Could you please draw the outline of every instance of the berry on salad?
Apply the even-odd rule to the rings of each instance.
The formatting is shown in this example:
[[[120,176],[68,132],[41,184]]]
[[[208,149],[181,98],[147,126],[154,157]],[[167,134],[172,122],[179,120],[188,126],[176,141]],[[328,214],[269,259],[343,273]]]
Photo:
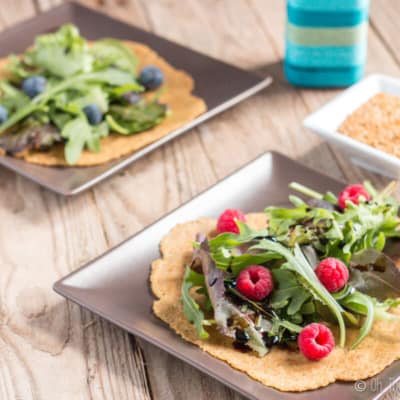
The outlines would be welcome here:
[[[319,360],[327,356],[333,349],[335,345],[334,337],[330,329],[326,326],[322,324],[318,323],[311,323],[302,329],[298,337],[298,345],[300,350],[307,359],[314,360]]]
[[[1,106],[0,107],[0,124],[4,123],[8,118],[8,111],[5,107]]]
[[[236,289],[242,294],[251,300],[260,301],[266,298],[270,294],[274,287],[273,282],[273,278],[271,272],[266,268],[262,266],[258,265],[252,265],[247,267],[241,271],[237,278],[236,285]]]
[[[246,222],[245,216],[240,210],[232,209],[226,209],[219,217],[217,223],[217,231],[220,235],[220,233],[229,232],[239,234],[239,229],[236,221]]]
[[[133,92],[125,92],[122,97],[125,101],[130,104],[133,105],[137,104],[141,99],[141,98],[140,94]]]
[[[147,66],[142,69],[138,78],[138,82],[148,90],[153,90],[161,86],[164,81],[164,75],[163,73],[158,67],[154,66]]]
[[[349,272],[347,266],[342,262],[335,258],[331,257],[325,259],[319,263],[315,270],[316,275],[320,281],[330,293],[335,292],[343,288],[346,284],[349,278]]]
[[[33,77],[26,78],[22,83],[22,89],[27,96],[31,98],[33,98],[42,93],[45,91],[47,82],[46,78],[42,76],[31,76]]]
[[[339,204],[343,209],[346,208],[346,201],[350,201],[354,204],[358,205],[360,201],[361,196],[362,197],[366,200],[364,201],[368,201],[372,198],[368,192],[365,187],[361,184],[353,184],[355,185],[350,185],[345,188],[342,192],[340,192],[338,199]]]
[[[88,120],[91,125],[97,125],[102,121],[103,117],[103,115],[100,109],[97,105],[98,104],[91,103],[93,104],[89,104],[83,108],[83,112],[84,112]]]

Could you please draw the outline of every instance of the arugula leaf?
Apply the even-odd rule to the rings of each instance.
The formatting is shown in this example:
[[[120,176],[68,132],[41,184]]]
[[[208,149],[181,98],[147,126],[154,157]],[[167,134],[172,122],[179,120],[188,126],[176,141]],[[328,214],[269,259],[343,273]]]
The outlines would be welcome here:
[[[78,161],[82,151],[87,146],[92,151],[97,153],[100,149],[100,139],[108,135],[108,125],[104,122],[96,126],[91,126],[85,116],[79,116],[65,124],[62,130],[61,134],[64,139],[66,139],[66,144],[64,150],[66,162],[72,165]]]
[[[195,302],[190,293],[190,289],[194,287],[204,287],[204,276],[195,272],[187,265],[185,272],[182,285],[181,292],[181,299],[183,307],[183,311],[187,320],[193,324],[196,328],[198,336],[202,339],[208,339],[209,335],[207,331],[204,328],[204,326],[208,326],[212,323],[204,318],[204,314],[200,308],[199,304]]]
[[[351,347],[353,349],[359,345],[362,341],[371,331],[374,319],[374,304],[371,298],[368,296],[356,291],[352,294],[348,296],[340,302],[343,306],[352,311],[361,314],[365,314],[365,320],[360,330],[358,337]]]
[[[253,230],[246,224],[240,221],[236,221],[239,228],[239,234],[229,233],[223,233],[208,241],[212,258],[218,268],[227,271],[232,272],[236,277],[243,268],[249,265],[255,265],[264,263],[273,260],[281,258],[280,254],[275,254],[271,252],[262,252],[249,250],[249,247],[254,240],[258,238],[268,237],[269,234],[267,229],[257,230]]]
[[[247,225],[247,224],[240,221],[235,221],[239,229],[239,234],[231,233],[223,233],[209,240],[209,246],[212,253],[219,248],[222,247],[230,249],[252,241],[258,238],[268,237],[270,232],[266,229],[258,230],[254,230]]]
[[[270,252],[266,252],[254,254],[251,254],[251,252],[245,253],[241,255],[236,254],[236,249],[230,250],[222,247],[218,249],[212,254],[214,262],[215,262],[218,268],[228,272],[232,272],[235,276],[239,274],[242,269],[250,265],[260,265],[272,260],[278,259],[281,257],[278,255]]]
[[[86,41],[80,36],[78,28],[71,24],[65,24],[57,32],[38,36],[36,39],[34,47],[27,55],[30,64],[40,68],[49,74],[63,78],[69,77],[80,72],[87,72],[92,70],[93,57],[90,55]]]
[[[269,305],[274,309],[281,309],[287,307],[287,312],[288,316],[294,315],[300,311],[305,303],[311,298],[311,294],[298,281],[291,271],[284,269],[273,269],[271,272],[276,286],[272,294]]]
[[[30,101],[29,97],[24,94],[24,93],[13,86],[6,81],[0,81],[0,105],[4,106],[11,114],[20,108],[21,108],[27,105]]]
[[[141,86],[138,82],[134,82],[132,83],[126,84],[112,89],[110,92],[113,95],[118,97],[128,92],[143,92],[145,87]]]
[[[315,199],[318,200],[323,200],[329,203],[337,205],[338,201],[337,197],[331,192],[327,192],[326,194],[322,194],[296,182],[291,182],[289,185],[290,188],[295,190],[305,195]]]
[[[399,315],[388,312],[391,308],[399,307],[400,303],[400,299],[398,298],[394,299],[392,298],[388,298],[383,302],[379,302],[374,299],[372,299],[374,303],[374,315],[375,319],[386,320],[395,320],[399,321],[400,317]]]
[[[72,120],[65,125],[61,133],[62,137],[67,140],[64,151],[67,163],[71,165],[77,162],[85,146],[86,142],[90,139],[91,133],[90,125],[87,122],[83,117],[79,117]]]
[[[121,86],[136,83],[132,75],[126,72],[114,68],[110,68],[102,71],[92,72],[77,75],[67,79],[45,91],[44,93],[36,97],[31,101],[34,103],[41,103],[46,102],[60,92],[64,91],[86,82],[95,82],[115,86]]]
[[[114,66],[122,70],[128,71],[135,75],[139,61],[135,55],[118,40],[108,38],[96,41],[89,51],[94,56],[94,69],[102,69]]]
[[[103,121],[103,122],[97,125],[91,126],[92,134],[88,141],[86,143],[88,149],[93,152],[99,152],[101,149],[101,138],[103,138],[109,135],[109,127],[106,121]]]
[[[161,122],[166,115],[166,106],[156,101],[147,103],[141,102],[135,105],[128,105],[124,106],[120,105],[114,105],[110,106],[110,110],[107,119],[112,129],[121,134],[127,135],[144,131],[150,129]]]
[[[77,105],[81,109],[82,109],[89,104],[96,104],[100,109],[104,113],[108,111],[109,104],[108,93],[105,91],[98,85],[88,84],[90,85],[86,85],[82,88],[85,94],[85,95],[76,99],[71,102]]]
[[[31,66],[26,64],[24,57],[17,56],[13,54],[8,57],[8,61],[5,68],[7,72],[8,72],[10,76],[9,78],[10,82],[18,84],[23,80],[31,76],[37,75],[43,72],[39,68]]]

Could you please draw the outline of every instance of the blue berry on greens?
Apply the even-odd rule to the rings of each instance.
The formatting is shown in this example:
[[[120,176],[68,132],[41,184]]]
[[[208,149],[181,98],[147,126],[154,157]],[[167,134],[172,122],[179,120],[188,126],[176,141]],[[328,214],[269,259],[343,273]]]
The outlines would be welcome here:
[[[8,111],[5,107],[1,106],[0,107],[0,124],[4,123],[8,118]]]
[[[31,98],[33,98],[40,94],[44,92],[46,88],[47,80],[42,76],[31,76],[33,77],[26,78],[22,83],[22,89],[27,96]]]
[[[93,104],[89,104],[83,108],[83,112],[84,112],[88,120],[91,125],[98,125],[102,120],[103,119],[103,115],[100,109],[97,104],[91,103]]]
[[[127,92],[122,95],[123,99],[130,104],[133,105],[137,104],[141,99],[141,97],[138,93],[132,92]]]
[[[154,66],[147,66],[142,69],[138,78],[138,82],[147,89],[149,90],[153,90],[159,87],[164,81],[164,75],[163,73],[158,67]]]

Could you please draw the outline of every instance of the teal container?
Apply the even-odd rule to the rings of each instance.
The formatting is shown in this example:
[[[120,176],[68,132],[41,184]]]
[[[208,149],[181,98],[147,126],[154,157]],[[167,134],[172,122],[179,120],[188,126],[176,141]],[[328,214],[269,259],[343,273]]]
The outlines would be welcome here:
[[[307,87],[329,87],[346,86],[354,83],[363,77],[367,51],[368,20],[369,10],[369,0],[287,0],[286,49],[285,53],[284,70],[287,80],[293,85]]]

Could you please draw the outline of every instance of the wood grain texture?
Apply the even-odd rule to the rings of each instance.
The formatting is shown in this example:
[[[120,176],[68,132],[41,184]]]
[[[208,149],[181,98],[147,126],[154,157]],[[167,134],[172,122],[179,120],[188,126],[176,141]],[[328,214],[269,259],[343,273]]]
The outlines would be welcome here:
[[[287,84],[283,77],[281,64],[284,42],[285,4],[284,0],[201,0],[85,0],[86,4],[141,27],[241,67],[274,76],[275,81],[272,87],[166,145],[114,177],[79,197],[63,199],[4,169],[0,173],[0,400],[19,399],[61,400],[72,399],[206,400],[210,398],[238,400],[242,397],[198,371],[149,344],[137,340],[97,317],[60,298],[52,292],[51,285],[57,279],[118,243],[261,153],[271,149],[280,151],[333,177],[355,182],[367,178],[380,185],[387,180],[353,166],[338,150],[327,145],[300,127],[303,118],[339,92],[335,90],[298,90]],[[371,28],[369,32],[368,72],[399,73],[399,44],[395,40],[400,8],[393,0],[381,0],[378,6],[373,3]],[[63,0],[1,0],[0,27],[4,28],[59,4]],[[386,395],[385,400],[393,400],[397,397],[395,392]]]

